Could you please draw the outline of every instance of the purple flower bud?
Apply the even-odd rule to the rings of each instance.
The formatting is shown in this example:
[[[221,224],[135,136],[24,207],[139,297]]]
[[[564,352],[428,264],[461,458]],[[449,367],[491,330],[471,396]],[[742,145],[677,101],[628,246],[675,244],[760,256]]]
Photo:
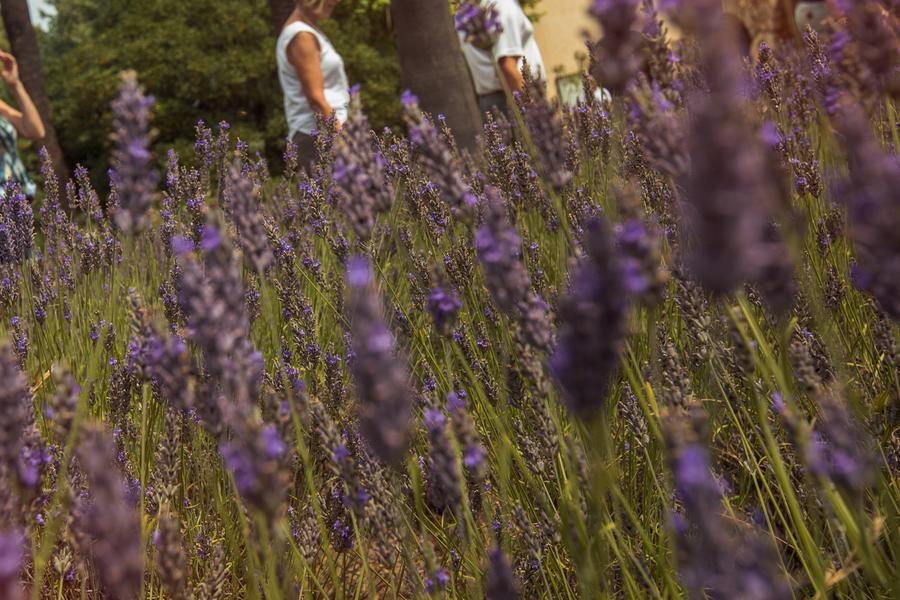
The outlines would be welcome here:
[[[875,472],[875,457],[872,450],[870,438],[854,419],[842,403],[830,394],[824,393],[819,396],[819,414],[815,427],[804,447],[804,458],[809,471],[819,477],[832,481],[839,489],[854,497],[861,497],[869,486],[874,482]]]
[[[840,111],[836,120],[839,131],[843,135],[849,156],[850,167],[849,178],[844,187],[849,206],[849,236],[853,243],[857,263],[852,274],[853,284],[872,294],[883,311],[895,320],[900,321],[900,235],[900,203],[897,192],[900,188],[900,157],[883,152],[871,131],[867,118],[859,106],[847,105]]]
[[[546,303],[532,290],[530,279],[521,259],[521,242],[507,215],[505,203],[498,189],[490,187],[485,189],[485,223],[476,231],[475,242],[478,257],[484,271],[488,288],[494,301],[500,308],[518,318],[529,342],[538,349],[545,350],[549,348],[552,336],[548,319]]]
[[[233,223],[238,234],[238,242],[248,262],[259,272],[265,271],[274,259],[268,244],[265,228],[263,224],[259,201],[255,196],[253,183],[241,174],[240,165],[231,165],[225,176],[225,185],[223,197],[226,214]]]
[[[594,0],[588,12],[603,28],[603,37],[596,43],[589,44],[591,63],[591,74],[598,84],[616,94],[622,93],[643,65],[643,53],[641,47],[641,23],[640,0]]]
[[[450,290],[448,294],[442,287],[436,287],[432,289],[428,299],[428,308],[429,312],[432,316],[436,329],[444,335],[451,330],[455,324],[457,315],[462,305],[458,295],[455,290]]]
[[[349,221],[356,235],[363,241],[370,239],[373,231],[376,214],[388,212],[393,204],[394,198],[394,189],[386,169],[386,164],[374,144],[369,124],[359,105],[359,99],[354,97],[351,102],[351,114],[344,126],[340,138],[335,142],[333,176],[338,205]]]
[[[149,218],[148,214],[159,179],[158,173],[151,167],[152,159],[149,149],[151,138],[149,127],[150,110],[154,102],[153,98],[144,96],[134,72],[126,72],[123,77],[118,99],[113,103],[116,148],[114,152],[114,168],[111,173],[111,184],[115,189],[117,204],[114,217],[118,227],[124,232],[139,232],[145,228]]]
[[[107,431],[98,425],[89,424],[81,430],[77,456],[80,465],[86,475],[88,495],[77,499],[74,506],[76,537],[86,545],[82,550],[84,556],[90,556],[104,589],[110,596],[120,598],[136,598],[141,590],[144,568],[144,551],[141,541],[141,528],[140,519],[129,498],[125,481],[120,471],[115,467],[116,459],[115,443]]]
[[[465,0],[459,6],[454,16],[454,24],[456,29],[461,35],[465,42],[485,51],[491,50],[495,44],[498,37],[504,30],[496,7],[492,4],[485,5],[477,0]]]
[[[499,547],[492,550],[489,555],[489,564],[486,570],[485,585],[485,599],[490,600],[518,600],[521,596],[518,582],[514,571],[503,551]]]
[[[604,220],[596,218],[587,226],[588,236],[586,241],[587,259],[574,275],[571,290],[560,309],[560,324],[558,345],[550,360],[551,369],[562,387],[569,407],[576,415],[587,416],[602,406],[619,364],[619,358],[627,333],[627,313],[630,303],[630,296],[620,262],[617,258],[611,230]]]
[[[412,397],[409,387],[409,375],[406,357],[397,348],[394,338],[383,319],[381,301],[374,284],[371,268],[365,259],[356,257],[349,260],[347,280],[350,290],[350,306],[352,317],[352,339],[356,356],[352,366],[359,400],[360,431],[377,457],[389,464],[400,461],[407,448],[412,427]]]
[[[758,598],[772,600],[789,600],[792,596],[791,588],[782,570],[775,546],[767,536],[748,527],[737,527],[723,515],[722,486],[711,470],[709,454],[706,448],[692,439],[693,432],[685,431],[687,427],[670,422],[668,431],[670,450],[670,465],[674,476],[676,493],[684,508],[684,515],[673,515],[673,532],[675,539],[681,580],[691,597],[744,598]]]
[[[21,571],[24,563],[24,554],[26,546],[26,539],[22,532],[14,530],[12,531],[0,531],[0,597],[12,600],[19,600],[24,598],[24,591],[21,587],[20,582]]]

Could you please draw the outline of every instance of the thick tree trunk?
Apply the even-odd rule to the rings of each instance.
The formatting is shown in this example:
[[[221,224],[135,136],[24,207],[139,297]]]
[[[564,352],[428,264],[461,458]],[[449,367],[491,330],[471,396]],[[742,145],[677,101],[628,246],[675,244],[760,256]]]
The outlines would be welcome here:
[[[46,90],[41,60],[35,32],[31,22],[27,0],[1,0],[0,5],[0,12],[12,52],[18,62],[21,79],[40,114],[45,127],[45,137],[36,144],[46,146],[59,177],[65,177],[68,173],[63,154],[52,122],[50,105]]]
[[[448,0],[392,0],[391,6],[404,86],[418,96],[421,108],[432,115],[444,114],[461,148],[475,148],[476,137],[481,129],[481,120],[472,81],[454,28]]]
[[[269,0],[269,4],[271,12],[273,30],[278,35],[288,17],[294,9],[296,4],[296,0]]]

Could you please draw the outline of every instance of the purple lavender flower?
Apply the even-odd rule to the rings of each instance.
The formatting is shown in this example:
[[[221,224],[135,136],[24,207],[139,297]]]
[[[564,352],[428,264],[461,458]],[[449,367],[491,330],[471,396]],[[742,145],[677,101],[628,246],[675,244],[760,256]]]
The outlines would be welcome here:
[[[259,272],[265,271],[272,262],[273,256],[269,247],[258,200],[255,196],[253,183],[242,174],[239,165],[233,165],[228,168],[225,178],[224,203],[226,214],[233,223],[238,234],[238,242],[250,264]]]
[[[831,481],[842,491],[855,498],[859,498],[874,481],[875,475],[875,458],[870,444],[871,440],[839,400],[831,394],[825,393],[819,395],[819,415],[814,428],[805,444],[803,456],[808,469],[813,475]]]
[[[149,150],[151,135],[149,129],[150,110],[154,102],[153,98],[145,96],[138,84],[136,74],[130,70],[124,74],[118,99],[113,103],[115,133],[114,168],[111,173],[111,184],[115,189],[118,202],[114,216],[117,226],[124,232],[139,232],[146,227],[149,217],[148,212],[152,203],[159,176],[152,166],[152,156]]]
[[[574,176],[568,165],[569,143],[557,110],[548,101],[540,84],[533,82],[527,96],[520,97],[522,115],[532,143],[535,147],[540,168],[545,179],[556,192],[562,191],[572,180]]]
[[[401,460],[408,446],[412,425],[412,396],[409,386],[409,375],[406,357],[396,347],[396,341],[383,319],[381,302],[376,289],[371,267],[366,259],[354,256],[348,263],[347,280],[350,291],[353,347],[356,356],[352,366],[359,400],[360,431],[376,456],[387,463],[396,463]]]
[[[844,188],[849,206],[849,232],[853,245],[857,262],[852,279],[856,286],[872,294],[884,312],[895,320],[900,320],[900,235],[900,195],[900,157],[883,152],[872,133],[866,116],[858,106],[848,104],[841,109],[836,120],[839,132],[843,135],[850,161],[849,178]]]
[[[641,43],[640,0],[594,0],[588,12],[603,28],[603,36],[597,43],[589,45],[591,60],[591,74],[598,84],[608,89],[615,94],[622,93],[627,87],[629,83],[641,68],[643,63],[643,53],[640,48]]]
[[[777,551],[769,538],[749,528],[736,527],[722,515],[722,485],[713,474],[707,449],[696,441],[686,426],[669,422],[667,430],[670,454],[670,464],[675,482],[675,491],[684,508],[684,515],[673,515],[675,540],[681,579],[691,597],[702,598],[746,598],[779,600],[792,598],[792,591],[781,566]]]
[[[3,344],[0,348],[0,472],[14,474],[20,472],[20,462],[25,446],[25,432],[33,423],[33,410],[30,386],[19,368],[17,359],[12,347],[8,344]]]
[[[550,360],[551,369],[563,389],[567,404],[572,412],[583,417],[595,412],[602,406],[619,364],[619,358],[627,333],[627,313],[630,303],[627,280],[615,252],[613,236],[607,223],[600,218],[596,218],[587,225],[586,261],[573,276],[572,288],[560,309],[560,324],[558,344]]]
[[[436,328],[441,334],[445,334],[452,329],[456,321],[457,316],[462,304],[456,291],[452,289],[448,292],[441,287],[434,287],[428,297],[428,309],[433,319]]]
[[[125,480],[116,466],[116,446],[110,434],[100,425],[89,424],[80,431],[80,441],[76,452],[79,464],[85,473],[88,494],[76,499],[74,508],[76,540],[83,555],[92,561],[105,591],[113,597],[124,599],[137,598],[141,589],[144,569],[144,554],[141,542],[141,528],[140,519],[129,497]]]
[[[238,422],[232,421],[233,438],[220,446],[220,453],[226,468],[232,473],[239,495],[250,508],[260,511],[269,518],[274,518],[285,499],[287,490],[287,478],[282,463],[286,450],[286,446],[273,425],[262,423],[253,417],[247,417]]]
[[[529,342],[538,349],[548,350],[552,339],[546,304],[532,289],[530,279],[521,259],[521,242],[508,217],[504,200],[498,189],[488,186],[485,190],[485,222],[476,232],[475,244],[479,259],[484,270],[487,286],[495,303],[503,310],[517,317]]]
[[[472,212],[477,202],[477,198],[470,187],[461,176],[462,170],[459,159],[448,142],[431,120],[419,109],[418,100],[409,90],[403,93],[404,120],[409,128],[409,138],[417,160],[421,164],[430,180],[436,187],[445,203],[456,213],[466,214]]]
[[[376,214],[389,211],[394,201],[394,189],[387,173],[387,162],[383,154],[374,146],[371,131],[367,120],[361,108],[358,92],[351,95],[351,110],[349,118],[334,146],[333,178],[338,194],[337,202],[346,214],[355,233],[362,240],[369,240],[372,234]]]
[[[480,435],[477,430],[475,423],[468,411],[464,391],[448,393],[447,402],[447,409],[453,425],[453,429],[462,452],[462,463],[471,480],[476,486],[480,485],[487,476],[488,468],[486,452]]]
[[[53,437],[58,445],[64,446],[67,442],[74,421],[81,389],[71,372],[67,369],[56,366],[52,370],[52,379],[55,385],[55,390],[44,411],[45,418],[50,423]]]
[[[486,570],[485,585],[485,599],[490,600],[518,600],[520,596],[520,591],[516,576],[507,558],[498,546],[489,553],[489,564]]]
[[[652,306],[664,297],[668,274],[662,263],[661,232],[657,226],[649,226],[639,219],[633,218],[615,228],[616,246],[620,255],[622,273],[627,291],[632,296]]]
[[[863,2],[850,2],[842,11],[847,15],[843,23],[846,27],[846,36],[853,41],[854,50],[853,55],[855,60],[853,76],[860,83],[859,87],[874,98],[861,98],[865,100],[880,100],[874,92],[879,91],[888,95],[900,92],[900,56],[897,39],[897,7],[884,6],[885,2]]]
[[[503,28],[498,11],[493,4],[484,4],[478,0],[464,0],[459,6],[454,16],[454,24],[456,29],[462,36],[465,42],[482,50],[489,51],[493,48],[499,35],[503,32]]]
[[[13,349],[17,357],[19,368],[24,370],[30,346],[27,329],[27,322],[17,316],[11,317]]]
[[[701,66],[707,77],[709,93],[696,92],[688,99],[691,110],[689,143],[692,167],[686,186],[683,233],[689,269],[701,284],[714,294],[726,295],[739,286],[758,277],[771,258],[770,253],[782,249],[769,243],[768,237],[776,190],[769,172],[761,143],[746,120],[741,61],[736,43],[723,23],[721,8],[717,0],[699,0],[693,7],[698,38],[703,42]]]
[[[20,584],[21,571],[24,564],[24,553],[26,545],[26,539],[22,531],[15,530],[11,531],[0,531],[0,597],[9,600],[20,600],[25,597],[24,592]]]
[[[178,411],[188,412],[194,404],[193,367],[186,345],[182,339],[174,335],[166,333],[159,333],[149,337],[141,355],[144,371],[160,401],[168,404]]]
[[[442,568],[439,568],[434,571],[432,575],[426,576],[424,579],[425,590],[430,595],[436,595],[446,588],[450,580],[449,575],[446,570]]]
[[[0,265],[16,264],[22,261],[30,254],[33,244],[33,211],[30,203],[17,184],[12,181],[7,181],[2,186],[0,193]]]
[[[439,409],[429,408],[425,410],[423,422],[428,434],[429,444],[428,467],[428,501],[437,511],[450,510],[457,514],[462,505],[461,479],[453,446],[451,435],[447,428],[447,418]]]
[[[234,403],[241,404],[257,399],[261,383],[263,367],[261,359],[250,338],[250,322],[244,296],[244,290],[238,261],[227,238],[215,226],[205,226],[202,232],[200,246],[204,252],[204,266],[192,254],[179,259],[181,274],[178,282],[180,303],[188,323],[191,338],[202,351],[206,372],[210,375],[212,383],[220,388]],[[214,429],[221,425],[219,418],[218,396],[214,393],[212,398],[206,398],[202,410],[206,411],[207,425]]]

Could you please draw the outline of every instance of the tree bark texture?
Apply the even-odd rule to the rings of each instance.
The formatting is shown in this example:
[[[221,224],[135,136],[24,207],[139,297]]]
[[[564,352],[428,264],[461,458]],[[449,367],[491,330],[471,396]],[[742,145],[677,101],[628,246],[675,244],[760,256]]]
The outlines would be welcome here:
[[[471,77],[454,27],[448,0],[392,0],[391,9],[404,86],[418,96],[421,108],[432,115],[444,114],[461,148],[474,149],[477,135],[481,130],[481,120]]]

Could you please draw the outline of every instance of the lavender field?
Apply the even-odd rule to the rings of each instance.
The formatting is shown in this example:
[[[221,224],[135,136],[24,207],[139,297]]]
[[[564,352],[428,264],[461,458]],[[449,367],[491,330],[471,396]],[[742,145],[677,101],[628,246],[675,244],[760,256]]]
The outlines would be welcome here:
[[[819,34],[809,30],[793,45],[759,47],[758,61],[744,60],[715,0],[657,2],[666,15],[638,10],[638,0],[596,0],[588,6],[607,34],[591,46],[584,101],[569,109],[549,103],[540,85],[530,81],[511,117],[490,120],[477,153],[459,149],[442,117],[425,115],[410,92],[402,96],[405,131],[371,132],[358,96],[342,131],[323,121],[312,174],[299,169],[292,147],[278,176],[224,124],[197,124],[193,154],[151,155],[153,100],[133,72],[123,75],[116,112],[110,192],[96,190],[84,168],[60,181],[45,156],[42,203],[33,207],[11,183],[0,205],[0,598],[222,599],[227,598],[708,598],[713,599],[900,598],[900,75],[900,25],[893,0],[847,3],[847,15]],[[471,35],[490,35],[490,15],[469,9],[456,25]],[[594,96],[594,80],[613,93],[611,103]],[[661,16],[684,32],[675,42]]]

